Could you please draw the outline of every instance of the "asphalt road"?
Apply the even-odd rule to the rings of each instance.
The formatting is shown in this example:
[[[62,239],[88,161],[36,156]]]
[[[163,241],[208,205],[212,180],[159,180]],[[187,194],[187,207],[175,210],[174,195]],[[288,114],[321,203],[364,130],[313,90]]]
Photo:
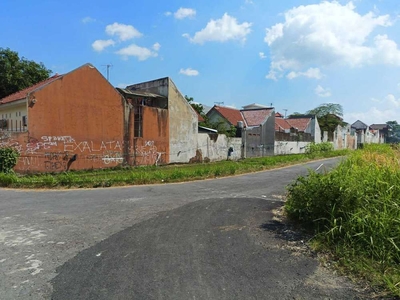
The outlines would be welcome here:
[[[0,299],[205,299],[349,299],[364,298],[346,278],[339,277],[320,267],[316,259],[295,248],[301,241],[282,224],[274,220],[273,211],[281,206],[286,185],[299,175],[306,173],[308,168],[318,169],[322,162],[314,162],[310,164],[234,177],[186,183],[102,189],[50,191],[20,191],[0,189]],[[325,160],[321,170],[336,163],[336,159]]]

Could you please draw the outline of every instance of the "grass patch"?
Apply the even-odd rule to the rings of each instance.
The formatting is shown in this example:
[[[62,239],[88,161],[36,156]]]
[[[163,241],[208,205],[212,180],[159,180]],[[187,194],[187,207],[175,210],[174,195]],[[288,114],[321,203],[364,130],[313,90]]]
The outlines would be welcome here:
[[[119,167],[111,169],[94,170],[86,171],[73,171],[51,174],[38,174],[30,175],[4,174],[0,173],[0,187],[19,188],[83,188],[104,187],[128,185],[135,185],[178,182],[212,178],[241,174],[265,170],[310,161],[314,159],[341,156],[348,154],[348,150],[341,150],[339,151],[331,151],[315,153],[311,156],[307,154],[287,155],[275,156],[256,158],[251,158],[238,161],[221,161],[212,163],[157,166],[129,167]]]
[[[315,231],[314,245],[317,249],[329,251],[334,257],[339,268],[368,280],[375,286],[382,288],[396,296],[400,296],[400,151],[392,148],[388,145],[367,145],[365,149],[352,152],[340,165],[329,173],[321,174],[311,171],[307,177],[300,177],[288,187],[288,199],[285,205],[285,209],[289,217],[301,223],[307,228]]]

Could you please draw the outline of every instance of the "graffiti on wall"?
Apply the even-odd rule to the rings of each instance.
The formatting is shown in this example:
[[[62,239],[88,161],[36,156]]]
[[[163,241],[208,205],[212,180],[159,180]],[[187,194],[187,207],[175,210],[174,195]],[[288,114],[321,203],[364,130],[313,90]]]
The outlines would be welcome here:
[[[160,152],[158,151],[154,141],[145,141],[143,145],[141,146],[137,146],[135,147],[135,151],[136,163],[140,165],[153,165],[151,164],[158,165],[162,160],[162,156],[166,154],[165,152]]]
[[[78,141],[71,136],[43,136],[39,139],[31,136],[23,142],[14,139],[10,132],[0,132],[0,148],[10,147],[19,152],[20,156],[19,165],[25,170],[43,169],[49,171],[65,170],[73,155],[77,154],[79,159],[88,162],[91,166],[94,163],[101,165],[115,165],[123,162],[123,141],[104,141],[96,142],[91,140],[83,141]]]

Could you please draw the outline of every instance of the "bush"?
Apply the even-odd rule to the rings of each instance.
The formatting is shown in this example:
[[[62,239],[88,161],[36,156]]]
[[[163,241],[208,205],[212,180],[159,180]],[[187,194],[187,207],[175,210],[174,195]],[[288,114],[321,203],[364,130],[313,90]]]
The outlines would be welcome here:
[[[288,199],[285,206],[288,216],[302,223],[316,232],[316,241],[330,248],[338,257],[343,255],[342,261],[351,261],[352,268],[364,276],[369,277],[392,290],[396,295],[400,295],[400,232],[400,152],[393,150],[387,145],[365,145],[364,150],[354,152],[335,169],[329,173],[321,174],[311,171],[307,177],[300,177],[288,187]]]
[[[314,154],[324,152],[329,152],[334,150],[333,144],[329,142],[317,143],[319,144],[312,142],[314,143],[310,143],[306,146],[305,153],[308,154]]]
[[[17,163],[19,155],[18,151],[12,148],[0,148],[0,173],[12,173],[14,168]]]

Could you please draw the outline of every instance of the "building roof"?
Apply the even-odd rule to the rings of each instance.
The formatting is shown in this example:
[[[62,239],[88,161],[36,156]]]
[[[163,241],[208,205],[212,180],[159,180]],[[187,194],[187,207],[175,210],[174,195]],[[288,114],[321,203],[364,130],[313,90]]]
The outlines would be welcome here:
[[[119,91],[127,95],[138,96],[136,97],[154,98],[167,98],[161,95],[144,91],[132,90],[130,90],[122,88],[115,88]]]
[[[231,125],[236,126],[239,121],[244,121],[242,116],[239,110],[234,108],[227,107],[214,105],[213,108],[206,114],[208,115],[214,110],[216,111],[231,124]]]
[[[359,120],[358,120],[352,124],[351,127],[352,128],[358,130],[366,130],[368,127],[368,125]]]
[[[197,110],[195,110],[196,113],[198,117],[198,122],[205,122],[205,120]]]
[[[371,128],[369,129],[376,130],[381,130],[388,129],[389,127],[389,125],[387,124],[373,124],[369,126]]]
[[[274,110],[273,108],[265,108],[261,109],[243,110],[241,110],[241,113],[245,122],[248,127],[258,126],[264,123],[266,119],[270,116]]]
[[[283,115],[281,113],[277,112],[275,114],[276,119],[277,118],[283,118]]]
[[[292,126],[288,123],[286,119],[281,118],[277,117],[279,118],[275,118],[275,131],[281,131],[290,130],[290,129]]]
[[[297,128],[299,132],[304,132],[307,128],[312,119],[313,118],[289,118],[285,120],[289,123],[290,127]]]
[[[251,104],[241,107],[243,108],[243,110],[253,109],[266,108],[270,108],[270,107],[263,105],[255,103]]]
[[[56,74],[47,79],[31,86],[22,90],[12,94],[5,97],[0,100],[0,105],[3,104],[12,102],[20,100],[26,98],[28,94],[50,83],[63,76],[63,75]]]

